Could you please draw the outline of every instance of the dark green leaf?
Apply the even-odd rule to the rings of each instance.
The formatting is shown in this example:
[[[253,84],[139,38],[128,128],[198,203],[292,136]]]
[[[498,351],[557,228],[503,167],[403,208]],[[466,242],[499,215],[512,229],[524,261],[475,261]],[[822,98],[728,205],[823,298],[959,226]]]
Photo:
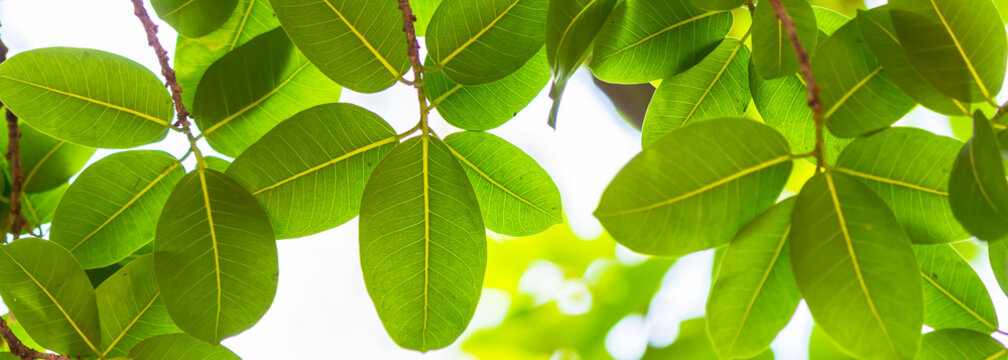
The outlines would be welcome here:
[[[67,48],[56,47],[32,50],[21,53],[5,61],[0,68],[0,98],[22,120],[39,130],[57,138],[86,146],[110,148],[128,148],[159,141],[166,136],[174,111],[171,100],[165,87],[151,71],[130,59],[95,49]]]
[[[591,45],[618,0],[554,0],[549,2],[545,33],[547,57],[554,79],[550,94],[554,102],[548,121],[551,126],[555,127],[557,112],[567,81],[581,65],[587,56]]]
[[[397,143],[397,136],[394,130],[378,116],[358,106],[349,104],[329,104],[318,106],[301,112],[277,126],[235,160],[226,173],[252,194],[267,213],[278,239],[294,238],[312,234],[335,227],[357,216],[365,183],[376,165]]]
[[[147,255],[131,262],[102,283],[96,290],[98,309],[101,318],[102,356],[109,357],[126,356],[135,345],[148,338],[159,335],[180,332],[169,317],[155,282],[153,256]]]
[[[544,231],[553,225],[563,222],[562,205],[559,191],[548,174],[530,157],[517,147],[494,135],[482,132],[459,132],[447,136],[444,141],[448,148],[456,157],[468,176],[478,198],[485,225],[488,229],[501,234],[513,236],[528,236]]]
[[[161,335],[145,340],[132,349],[129,354],[129,358],[133,360],[163,360],[186,359],[231,360],[242,360],[227,348],[219,345],[215,346],[199,340],[183,333]]]
[[[194,102],[193,114],[197,124],[212,147],[223,154],[235,157],[277,124],[302,110],[318,105],[338,101],[340,93],[340,87],[322,74],[318,69],[296,50],[281,29],[276,29],[257,37],[221,58],[208,69],[200,82]]]
[[[347,0],[338,2],[331,0],[271,0],[272,7],[288,35],[301,52],[323,73],[344,87],[358,92],[373,93],[389,88],[409,67],[405,34],[402,30],[403,24],[401,11],[393,4],[384,1],[364,0]]]
[[[784,28],[776,17],[770,1],[759,1],[753,16],[752,32],[753,56],[753,62],[760,77],[764,79],[774,79],[794,74],[799,70],[796,53],[790,40]],[[782,4],[794,23],[799,40],[807,51],[811,54],[816,48],[818,32],[814,11],[807,0],[781,0]]]
[[[984,333],[966,329],[945,329],[936,331],[923,335],[920,352],[915,359],[922,360],[980,360],[1003,359],[1008,352],[1002,344]]]
[[[722,357],[730,359],[752,357],[767,349],[777,334],[790,320],[801,298],[792,274],[787,238],[790,232],[794,198],[790,198],[769,209],[744,227],[727,247],[707,303],[707,328],[715,348]]]
[[[19,127],[22,134],[20,142],[20,150],[22,166],[24,177],[23,190],[29,193],[38,193],[53,189],[62,185],[83,168],[94,152],[93,148],[78,145],[57,139],[47,135],[26,124],[22,123]],[[8,134],[5,127],[0,133],[4,136],[5,144]]]
[[[992,271],[997,282],[1003,293],[1008,295],[1008,240],[1002,238],[1001,240],[988,242],[988,256]]]
[[[911,359],[917,351],[923,319],[923,296],[920,276],[909,239],[895,217],[883,201],[861,182],[845,174],[828,171],[814,176],[800,191],[793,214],[791,240],[791,258],[797,284],[816,322],[841,347],[858,357]]]
[[[400,144],[381,161],[366,185],[361,203],[360,228],[360,257],[366,287],[386,330],[397,344],[406,348],[424,351],[441,348],[451,344],[465,329],[473,315],[480,295],[487,259],[487,242],[478,200],[465,173],[445,144],[431,135],[422,135]]]
[[[983,283],[964,258],[949,245],[914,245],[914,252],[920,265],[920,275],[923,280],[925,305],[924,323],[935,329],[960,328],[977,330],[988,334],[998,330],[998,323],[992,301]]]
[[[990,124],[979,110],[974,116],[973,125],[973,137],[962,149],[954,163],[949,181],[949,199],[952,211],[964,228],[980,239],[992,241],[1008,235],[1008,189],[998,143]]]
[[[516,71],[531,58],[544,44],[548,0],[442,0],[431,20],[427,30],[426,41],[431,59],[455,82],[466,85],[477,85],[499,80]]]
[[[201,340],[215,344],[254,325],[271,305],[276,291],[278,272],[277,250],[269,220],[254,198],[237,183],[222,173],[201,167],[183,177],[173,189],[159,218],[154,243],[155,274],[166,308],[176,324],[187,333]]]
[[[177,160],[165,151],[138,150],[112,154],[92,164],[76,179],[58,205],[51,229],[51,240],[64,246],[75,256],[84,268],[99,268],[118,262],[154,239],[158,216],[173,187],[186,174]]]
[[[732,15],[726,11],[705,11],[684,0],[641,0],[621,2],[612,12],[596,39],[591,67],[595,76],[609,83],[641,83],[665,78],[690,68],[708,54],[727,34],[733,23]]]
[[[728,243],[740,228],[776,201],[790,173],[792,157],[786,140],[771,128],[751,120],[734,118],[725,118],[699,122],[673,131],[657,140],[627,163],[614,178],[603,193],[594,215],[618,242],[637,252],[656,255],[680,255]]]
[[[237,5],[237,0],[151,0],[151,4],[158,16],[175,29],[179,34],[189,37],[199,37],[211,33],[225,23]]]

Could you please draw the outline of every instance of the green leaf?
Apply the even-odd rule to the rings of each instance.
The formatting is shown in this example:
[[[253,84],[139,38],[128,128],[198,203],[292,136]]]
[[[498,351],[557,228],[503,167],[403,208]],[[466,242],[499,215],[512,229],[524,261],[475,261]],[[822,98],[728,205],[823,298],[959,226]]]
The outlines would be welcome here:
[[[34,238],[24,238],[0,247],[0,296],[4,298],[4,303],[22,324],[29,335],[44,347],[66,355],[99,354],[99,320],[94,291],[85,273],[70,253],[57,244]]]
[[[215,346],[199,340],[183,333],[161,335],[144,340],[130,351],[129,358],[133,360],[169,360],[182,358],[191,359],[236,360],[241,359],[227,348],[219,345]]]
[[[158,16],[175,29],[179,34],[189,37],[199,37],[211,33],[225,23],[237,5],[237,0],[151,0],[151,4]]]
[[[442,348],[452,343],[463,332],[473,315],[479,298],[487,261],[487,242],[478,200],[465,173],[445,144],[431,135],[422,135],[400,144],[381,161],[366,185],[361,203],[360,228],[360,258],[366,287],[386,330],[397,344],[405,348],[423,351]]]
[[[145,339],[159,335],[179,332],[166,310],[155,282],[153,255],[146,255],[131,262],[102,283],[96,290],[98,309],[101,320],[102,356],[107,357],[127,356],[129,350]]]
[[[955,140],[915,128],[898,127],[888,129],[874,135],[856,140],[848,146],[840,156],[834,170],[858,178],[884,200],[914,243],[923,244],[947,243],[966,239],[970,236],[955,218],[949,205],[948,190],[948,178],[957,154],[962,144]]]
[[[349,104],[329,104],[318,106],[301,112],[280,124],[236,159],[226,173],[251,193],[267,213],[278,239],[295,238],[320,232],[338,226],[357,216],[365,183],[378,163],[397,143],[397,136],[394,130],[378,116],[358,106]]]
[[[699,122],[673,131],[657,140],[626,164],[607,187],[594,214],[617,241],[636,252],[655,255],[681,255],[728,243],[741,227],[775,203],[792,169],[792,158],[786,140],[771,128],[751,120],[735,118],[724,118]]]
[[[888,127],[912,109],[917,104],[893,84],[883,72],[881,66],[864,42],[857,22],[849,22],[820,44],[811,61],[812,71],[821,91],[820,96],[824,112],[823,117],[831,132],[841,137],[854,137]]]
[[[797,57],[789,37],[775,14],[770,1],[759,1],[753,14],[752,34],[753,56],[752,60],[758,74],[763,79],[775,79],[796,73],[799,69]],[[806,0],[781,0],[782,5],[793,21],[800,42],[810,54],[816,49],[818,30],[814,11]]]
[[[900,43],[914,69],[929,83],[946,95],[964,102],[977,102],[992,98],[998,93],[1004,80],[1008,45],[1005,29],[995,6],[990,0],[891,0],[889,4],[890,16]]]
[[[268,0],[240,0],[225,24],[213,32],[201,37],[193,38],[178,36],[173,65],[179,83],[183,89],[182,96],[183,102],[188,109],[192,109],[193,103],[198,85],[204,73],[214,62],[239,46],[259,35],[276,28],[280,25],[273,13]]]
[[[921,360],[939,360],[968,359],[972,360],[1003,359],[1008,351],[1000,342],[983,333],[967,329],[943,329],[923,335],[920,352],[916,359]]]
[[[419,36],[425,36],[426,30],[437,8],[442,0],[409,0],[411,8],[416,19],[414,22],[415,35]]]
[[[664,134],[692,122],[723,117],[741,117],[750,101],[750,96],[747,67],[749,60],[749,49],[737,39],[729,38],[721,42],[710,54],[694,67],[664,80],[656,90],[647,109],[642,131],[642,142],[645,147]]]
[[[227,168],[230,166],[230,162],[226,160],[217,157],[209,156],[205,156],[204,160],[208,168],[222,172],[226,172]]]
[[[990,265],[995,278],[1004,295],[1008,295],[1008,240],[1002,238],[1001,240],[993,241],[987,243],[988,247],[988,256]]]
[[[842,351],[825,333],[820,326],[814,326],[811,333],[809,344],[809,360],[852,360],[855,359]]]
[[[960,328],[977,330],[988,334],[998,330],[998,323],[992,301],[982,281],[962,256],[952,246],[943,245],[914,246],[914,252],[920,267],[920,275],[923,280],[925,305],[924,323],[935,329]]]
[[[839,29],[851,19],[848,17],[831,9],[818,6],[812,6],[813,11],[816,21],[816,27],[820,30],[820,34],[817,40],[820,40],[826,36],[831,35]]]
[[[792,274],[787,238],[790,232],[794,198],[789,198],[766,211],[744,227],[727,247],[707,303],[707,329],[715,348],[722,357],[730,359],[752,357],[766,350],[778,333],[790,320],[801,298]]]
[[[765,123],[779,131],[786,139],[795,153],[802,154],[811,152],[815,145],[815,126],[812,116],[812,111],[807,105],[807,89],[800,75],[793,75],[771,80],[764,80],[756,73],[754,65],[750,63],[748,76],[750,89],[755,106]],[[839,155],[853,139],[838,138],[826,129],[825,133],[826,155],[828,163],[834,163]]]
[[[546,31],[545,36],[547,57],[550,68],[555,77],[549,95],[554,102],[548,120],[550,126],[555,127],[557,114],[562,96],[568,80],[581,65],[587,56],[593,41],[616,4],[618,0],[552,0],[549,4],[546,22]]]
[[[472,184],[478,199],[486,228],[498,233],[516,237],[533,235],[546,230],[552,226],[563,222],[562,204],[559,191],[547,172],[540,167],[536,161],[517,147],[494,135],[482,132],[459,132],[447,136],[444,141],[448,148],[456,157]]]
[[[544,44],[548,0],[442,0],[430,22],[425,39],[431,59],[455,82],[466,85],[477,85],[499,80],[516,71],[531,58]]]
[[[947,97],[921,77],[911,64],[898,39],[887,6],[859,12],[857,17],[863,40],[867,46],[874,54],[881,65],[885,74],[902,90],[910,97],[924,106],[934,111],[945,114],[954,115],[969,114],[969,105]]]
[[[83,168],[94,152],[94,148],[78,145],[57,139],[47,135],[22,122],[19,127],[22,134],[20,141],[20,153],[24,178],[23,187],[24,191],[30,193],[44,192],[58,187],[64,184],[79,171]],[[5,129],[0,132],[4,137],[5,146],[8,133]],[[3,151],[6,152],[6,146]]]
[[[186,174],[177,159],[165,152],[149,150],[136,150],[112,154],[90,165],[72,184],[58,204],[50,234],[51,240],[65,247],[76,257],[83,267],[88,269],[104,267],[122,260],[154,239],[158,216],[174,186]]]
[[[695,318],[683,321],[679,325],[679,333],[674,342],[665,348],[648,347],[640,360],[647,360],[685,359],[696,360],[720,360],[717,352],[704,328],[705,320],[702,318]],[[749,358],[748,360],[774,360],[774,353],[768,349],[754,357]]]
[[[166,307],[174,322],[187,333],[203,341],[215,344],[252,326],[263,316],[272,303],[276,291],[278,272],[277,249],[268,217],[252,196],[237,183],[222,173],[209,169],[201,168],[184,176],[173,189],[159,218],[154,243],[154,262],[156,279]]]
[[[300,111],[317,105],[338,101],[341,88],[323,75],[318,69],[296,50],[281,29],[276,29],[257,37],[226,55],[212,65],[202,77],[194,102],[193,114],[197,124],[212,147],[223,154],[235,157],[277,124]]]
[[[973,137],[963,147],[954,163],[949,180],[949,199],[952,211],[963,227],[978,238],[990,241],[996,240],[1008,235],[1008,189],[998,143],[990,124],[979,110],[974,116],[973,125]]]
[[[430,107],[436,108],[439,114],[451,125],[468,130],[487,130],[500,126],[512,118],[535,98],[550,79],[550,74],[546,61],[545,50],[541,50],[518,70],[504,78],[487,84],[470,86],[457,84],[446,76],[444,72],[425,73],[424,82],[427,97],[431,100]]]
[[[705,11],[684,0],[641,0],[621,2],[612,12],[597,36],[590,65],[595,76],[609,83],[642,83],[665,78],[690,68],[708,54],[727,34],[733,23],[732,14],[726,11]]]
[[[274,12],[290,38],[302,53],[323,73],[344,87],[358,92],[375,93],[390,87],[410,67],[407,55],[406,36],[403,30],[402,14],[398,8],[387,2],[368,0],[271,0]]]
[[[729,10],[743,6],[747,0],[692,0],[693,5],[700,8],[708,10]]]
[[[165,87],[152,72],[136,62],[121,56],[93,49],[55,47],[26,51],[7,60],[0,67],[0,98],[20,119],[48,135],[82,145],[107,148],[129,148],[158,141],[166,136],[174,111],[171,99]]]
[[[28,232],[31,227],[37,227],[43,224],[52,222],[56,208],[69,187],[69,184],[66,183],[56,188],[39,193],[22,193],[22,212],[29,224],[21,230]]]
[[[41,352],[45,352],[45,348],[35,342],[27,333],[19,320],[12,317],[9,313],[2,316],[3,320],[7,323],[7,326],[16,337],[27,347]],[[10,350],[9,345],[5,341],[0,344],[0,351],[6,352]],[[12,360],[22,360],[20,357],[16,357]]]
[[[816,175],[805,184],[798,196],[792,219],[791,257],[798,288],[805,299],[816,323],[841,347],[858,357],[911,359],[917,351],[923,319],[923,297],[919,272],[908,237],[884,202],[868,188],[854,178],[844,174],[829,171]]]

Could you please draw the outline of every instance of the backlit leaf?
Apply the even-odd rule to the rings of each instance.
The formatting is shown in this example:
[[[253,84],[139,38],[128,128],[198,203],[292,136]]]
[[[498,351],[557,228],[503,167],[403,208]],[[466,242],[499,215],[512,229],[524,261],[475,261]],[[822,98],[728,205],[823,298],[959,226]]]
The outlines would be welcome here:
[[[957,251],[949,245],[914,245],[914,252],[920,267],[920,275],[923,280],[925,305],[924,323],[935,329],[962,328],[971,329],[990,334],[998,329],[998,323],[992,301],[979,277]]]
[[[753,14],[752,34],[753,54],[753,63],[758,74],[763,79],[775,79],[793,74],[799,71],[796,53],[790,40],[784,28],[776,17],[770,1],[759,1]],[[811,54],[816,48],[818,31],[814,12],[807,0],[781,0],[782,5],[793,21],[799,39],[806,50]]]
[[[191,359],[236,360],[241,359],[227,348],[219,345],[215,346],[199,340],[183,333],[161,335],[142,341],[130,351],[129,358],[133,360],[158,360]]]
[[[101,319],[102,355],[106,357],[126,356],[135,345],[148,338],[163,334],[175,333],[180,331],[173,323],[166,310],[155,282],[153,259],[153,255],[145,255],[123,267],[101,284],[96,290],[98,309]]]
[[[959,360],[974,359],[978,360],[1003,359],[1008,353],[1004,346],[998,341],[983,333],[966,329],[946,329],[936,331],[923,335],[920,352],[916,359],[923,360]]]
[[[151,4],[158,16],[171,26],[180,34],[190,37],[199,37],[212,32],[225,23],[237,4],[237,0],[151,0]]]
[[[547,121],[551,126],[555,127],[558,108],[567,82],[584,61],[596,36],[616,4],[618,0],[554,0],[549,2],[545,33],[547,57],[554,80],[549,94],[554,103]]]
[[[979,110],[973,117],[973,137],[962,149],[954,163],[949,181],[949,199],[952,211],[964,228],[980,239],[992,241],[1008,235],[1008,184],[1006,180],[998,143],[990,124]]]
[[[27,124],[21,123],[19,127],[22,134],[19,144],[24,177],[23,190],[30,193],[37,193],[53,189],[66,183],[73,176],[82,169],[96,149],[79,145],[54,138],[39,131]],[[8,134],[5,127],[0,132],[6,141]],[[6,147],[2,150],[6,152]]]

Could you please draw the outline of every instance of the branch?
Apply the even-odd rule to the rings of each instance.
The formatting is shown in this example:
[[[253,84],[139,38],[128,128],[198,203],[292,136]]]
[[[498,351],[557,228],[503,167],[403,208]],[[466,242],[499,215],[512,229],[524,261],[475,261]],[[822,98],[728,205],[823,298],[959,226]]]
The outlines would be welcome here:
[[[810,57],[808,52],[801,43],[799,38],[793,21],[786,11],[780,0],[768,0],[772,6],[776,17],[780,20],[782,26],[785,30],[795,51],[802,75],[805,80],[808,92],[808,105],[811,109],[813,113],[813,120],[815,124],[816,137],[814,153],[817,159],[817,168],[824,168],[825,164],[825,151],[823,123],[822,115],[823,113],[822,103],[819,97],[820,90],[813,76],[810,61]]]
[[[428,127],[427,118],[430,108],[427,103],[422,76],[424,70],[419,55],[419,45],[416,35],[414,25],[416,18],[412,10],[408,0],[398,0],[399,5],[398,7],[402,12],[404,25],[403,30],[407,36],[408,55],[411,61],[414,78],[412,85],[417,91],[420,108],[420,120],[418,125],[425,135],[430,132]]]
[[[40,352],[30,348],[25,345],[17,338],[4,319],[0,318],[0,334],[8,345],[11,353],[25,360],[41,359],[50,360],[71,360],[71,358],[67,356]]]
[[[21,210],[21,194],[24,177],[21,164],[19,140],[21,136],[18,124],[18,119],[8,107],[5,114],[8,129],[9,142],[6,157],[9,160],[11,173],[11,191],[9,213],[6,228],[9,228],[15,240],[20,237],[22,226],[28,222],[24,217]],[[8,49],[0,39],[0,63],[5,62]],[[4,106],[1,102],[0,106]]]
[[[181,95],[182,90],[177,80],[175,72],[169,64],[169,60],[167,52],[160,43],[157,37],[157,32],[158,26],[154,24],[144,7],[142,0],[132,0],[134,7],[134,14],[139,18],[145,29],[149,46],[154,48],[157,57],[159,61],[163,76],[165,77],[167,85],[171,91],[174,105],[176,110],[177,118],[175,126],[181,126],[188,129],[189,123],[188,118],[190,115],[183,103]]]

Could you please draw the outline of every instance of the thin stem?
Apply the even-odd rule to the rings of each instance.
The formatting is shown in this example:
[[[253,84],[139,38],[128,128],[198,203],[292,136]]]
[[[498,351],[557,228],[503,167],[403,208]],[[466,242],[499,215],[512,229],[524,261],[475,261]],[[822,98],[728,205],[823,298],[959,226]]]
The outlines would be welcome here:
[[[428,115],[430,108],[427,103],[422,76],[424,71],[419,55],[419,44],[417,40],[414,25],[416,18],[411,8],[408,0],[398,0],[399,4],[398,8],[402,11],[403,19],[403,30],[407,36],[408,55],[411,61],[414,77],[412,84],[417,91],[418,99],[420,110],[420,117],[418,126],[425,136],[431,133],[428,126]]]
[[[402,133],[398,134],[397,135],[397,139],[401,140],[402,139],[421,129],[421,124],[419,123],[412,128]]]
[[[9,108],[5,108],[5,117],[8,128],[8,149],[6,156],[10,164],[12,181],[11,186],[11,192],[9,212],[7,223],[5,227],[10,229],[14,240],[17,240],[20,236],[22,226],[27,223],[22,213],[21,206],[21,195],[24,178],[21,161],[19,140],[21,136],[21,132],[18,125],[18,119],[15,115]],[[0,39],[0,64],[6,60],[8,49],[4,43]],[[3,241],[6,242],[6,235]],[[0,107],[4,107],[1,102]]]
[[[824,169],[826,164],[823,116],[823,108],[822,103],[819,97],[820,90],[814,78],[810,63],[810,57],[808,52],[801,43],[799,38],[793,21],[786,11],[780,0],[767,0],[772,5],[775,15],[779,19],[787,34],[795,51],[802,75],[805,80],[808,92],[808,105],[811,109],[813,113],[813,120],[815,124],[815,146],[813,152],[817,160],[817,170]]]

